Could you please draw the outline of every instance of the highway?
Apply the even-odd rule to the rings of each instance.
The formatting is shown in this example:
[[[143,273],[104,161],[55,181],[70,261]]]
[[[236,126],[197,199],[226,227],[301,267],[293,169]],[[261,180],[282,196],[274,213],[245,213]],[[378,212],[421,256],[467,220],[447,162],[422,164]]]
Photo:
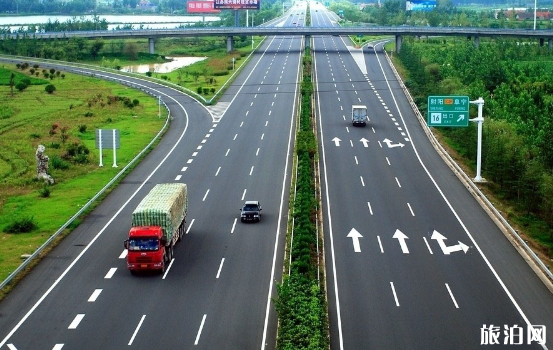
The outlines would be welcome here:
[[[481,328],[492,324],[500,327],[499,341],[503,344],[505,327],[524,326],[524,343],[519,347],[535,349],[542,348],[537,343],[527,345],[526,324],[547,325],[549,336],[553,327],[553,298],[551,294],[434,150],[423,131],[385,58],[381,43],[362,50],[355,50],[347,37],[314,37],[313,47],[315,60],[317,113],[321,162],[327,282],[332,349],[465,349],[486,348]],[[313,26],[336,26],[336,18],[320,5],[311,5]],[[367,105],[370,119],[366,127],[353,127],[351,123],[351,108],[353,104]]]
[[[294,135],[294,115],[296,108],[302,37],[268,37],[220,101],[222,116],[215,118],[196,101],[174,90],[152,83],[106,73],[95,73],[98,78],[130,80],[161,96],[169,107],[174,119],[170,128],[160,143],[91,214],[24,279],[0,305],[0,349],[173,349],[177,348],[226,349],[275,348],[277,318],[270,298],[276,298],[275,282],[281,281]],[[189,204],[186,236],[176,247],[175,256],[164,275],[133,276],[127,271],[123,243],[130,227],[131,213],[141,199],[156,183],[181,182],[188,184]],[[245,200],[260,200],[263,209],[261,222],[252,224],[240,223],[239,210]],[[300,16],[291,16],[279,25],[297,25]]]

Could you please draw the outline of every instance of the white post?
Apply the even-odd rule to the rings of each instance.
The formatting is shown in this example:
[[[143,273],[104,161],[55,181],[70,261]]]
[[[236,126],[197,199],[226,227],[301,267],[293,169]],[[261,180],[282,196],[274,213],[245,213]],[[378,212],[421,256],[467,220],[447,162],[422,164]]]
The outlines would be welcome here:
[[[113,167],[117,168],[116,159],[116,129],[113,129],[112,132],[113,139],[112,143],[113,147]]]
[[[249,11],[247,8],[246,13],[246,27],[249,27]]]
[[[233,66],[233,72],[235,68],[235,59],[233,56],[232,60]]]
[[[100,161],[99,166],[102,167],[103,167],[102,156],[102,129],[99,129],[99,149]]]
[[[536,25],[537,9],[537,0],[535,0],[534,9],[534,24],[533,29],[536,30]]]
[[[479,97],[479,99],[474,101],[470,101],[470,103],[478,105],[478,117],[473,119],[469,119],[469,121],[477,122],[478,124],[477,157],[477,171],[476,176],[473,180],[476,182],[482,182],[486,181],[481,177],[481,161],[482,139],[482,125],[484,121],[483,114],[483,109],[484,101],[482,97]]]
[[[161,96],[158,96],[158,118],[161,118]]]

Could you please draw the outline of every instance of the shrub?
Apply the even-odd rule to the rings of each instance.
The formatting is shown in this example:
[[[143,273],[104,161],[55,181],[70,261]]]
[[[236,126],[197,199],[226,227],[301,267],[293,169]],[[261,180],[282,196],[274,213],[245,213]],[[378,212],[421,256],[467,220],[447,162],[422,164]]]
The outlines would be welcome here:
[[[87,125],[83,124],[82,124],[78,126],[78,129],[80,133],[85,133],[87,128]]]
[[[137,99],[135,99],[132,101],[134,106],[138,106],[139,104],[139,100]]]
[[[9,233],[20,233],[29,232],[37,228],[37,227],[33,220],[33,217],[25,217],[27,218],[23,218],[17,219],[5,227],[4,230]]]
[[[51,142],[50,147],[55,149],[59,149],[60,148],[60,144],[59,143]]]
[[[72,158],[74,162],[81,164],[87,163],[89,162],[88,157],[90,151],[89,150],[85,145],[77,143],[73,143],[68,146],[67,147],[65,157],[66,159],[71,158]]]
[[[49,73],[47,72],[43,72],[43,74],[46,79],[49,78]]]
[[[51,69],[49,71],[51,75],[55,75],[53,74],[57,71],[53,68],[49,68]]]
[[[61,73],[62,72],[58,71],[56,72],[56,76],[58,76],[59,77]]]
[[[32,85],[31,84],[31,80],[28,78],[24,78],[20,81],[23,83],[27,85],[28,86]]]
[[[43,198],[46,198],[50,196],[51,192],[50,188],[46,186],[46,187],[41,188],[39,191],[39,196]]]
[[[68,163],[63,159],[56,155],[55,155],[50,158],[50,165],[51,165],[53,169],[60,170],[65,170],[69,168],[69,163]],[[52,147],[55,148],[59,148],[59,144],[57,144],[57,147]]]
[[[39,65],[38,64],[34,64],[33,67],[34,69],[38,69],[39,67]]]
[[[84,117],[93,117],[93,113],[89,111],[87,111],[86,113],[85,111]]]
[[[152,72],[150,71],[149,71],[145,73],[147,75],[145,76],[151,77],[152,76]]]
[[[211,93],[215,93],[215,88],[211,87],[213,88],[210,89]]]
[[[32,68],[30,70],[31,75],[34,75],[35,74],[35,70],[36,69]]]
[[[105,123],[112,123],[113,122],[112,118],[108,117],[105,121]]]
[[[63,80],[65,78],[65,74],[62,73],[61,76]]]
[[[197,89],[197,93],[200,94],[202,93],[203,89],[200,85]]]
[[[167,75],[163,75],[162,74],[161,79],[166,80],[168,80],[168,76]]]
[[[15,85],[15,88],[21,92],[22,91],[28,87],[28,85],[22,82],[20,82]]]
[[[52,94],[56,89],[54,85],[52,84],[48,84],[47,86],[46,84],[45,90],[48,94]]]
[[[21,64],[19,63],[16,64],[17,69],[20,69],[21,68]]]
[[[35,71],[35,76],[37,76],[38,77],[40,73],[37,71],[36,73]]]
[[[207,95],[209,92],[209,88],[203,88],[203,93]]]
[[[41,136],[41,135],[36,133],[32,133],[31,135],[30,133],[30,137],[36,139],[40,138]]]

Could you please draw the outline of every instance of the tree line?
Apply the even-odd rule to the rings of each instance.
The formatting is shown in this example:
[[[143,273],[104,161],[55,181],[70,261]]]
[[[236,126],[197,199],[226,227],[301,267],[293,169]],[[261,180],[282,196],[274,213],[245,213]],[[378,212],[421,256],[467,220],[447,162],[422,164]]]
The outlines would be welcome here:
[[[548,255],[553,256],[553,118],[553,65],[552,54],[546,46],[542,47],[535,42],[511,40],[481,42],[479,49],[466,40],[434,39],[417,40],[411,37],[404,41],[399,58],[410,73],[405,83],[413,95],[419,108],[423,112],[427,110],[427,97],[431,95],[468,95],[472,100],[482,96],[485,100],[484,115],[482,166],[483,176],[493,182],[489,185],[500,197],[510,201],[516,210],[523,214],[523,220],[541,220],[547,225],[537,239],[549,247]],[[476,159],[476,126],[471,122],[468,128],[439,129],[473,166]],[[471,116],[476,116],[476,109],[472,105]]]

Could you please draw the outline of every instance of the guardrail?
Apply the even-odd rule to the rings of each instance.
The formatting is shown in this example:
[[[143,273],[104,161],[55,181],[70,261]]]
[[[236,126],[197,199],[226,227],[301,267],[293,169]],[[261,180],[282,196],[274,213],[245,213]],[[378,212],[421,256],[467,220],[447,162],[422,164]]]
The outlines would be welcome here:
[[[0,291],[11,282],[15,276],[17,276],[22,271],[46,248],[50,245],[53,240],[57,237],[77,218],[81,215],[115,182],[132,166],[140,159],[148,149],[157,140],[167,127],[171,117],[170,111],[166,104],[162,101],[168,112],[164,125],[146,147],[137,155],[119,172],[94,196],[75,214],[65,223],[37,249],[14,271],[0,284]],[[155,94],[145,91],[151,95],[157,97]]]
[[[495,216],[524,249],[530,256],[543,273],[553,282],[553,273],[519,235],[518,233],[509,223],[473,182],[471,178],[466,174],[447,152],[438,141],[427,125],[426,121],[420,112],[411,95],[397,71],[386,51],[385,51],[387,59],[396,77],[423,129],[425,133],[433,145],[438,148],[443,157],[447,159],[447,161],[457,175],[463,178],[465,183],[469,186],[472,193],[479,197],[485,205],[487,209],[491,211]]]

